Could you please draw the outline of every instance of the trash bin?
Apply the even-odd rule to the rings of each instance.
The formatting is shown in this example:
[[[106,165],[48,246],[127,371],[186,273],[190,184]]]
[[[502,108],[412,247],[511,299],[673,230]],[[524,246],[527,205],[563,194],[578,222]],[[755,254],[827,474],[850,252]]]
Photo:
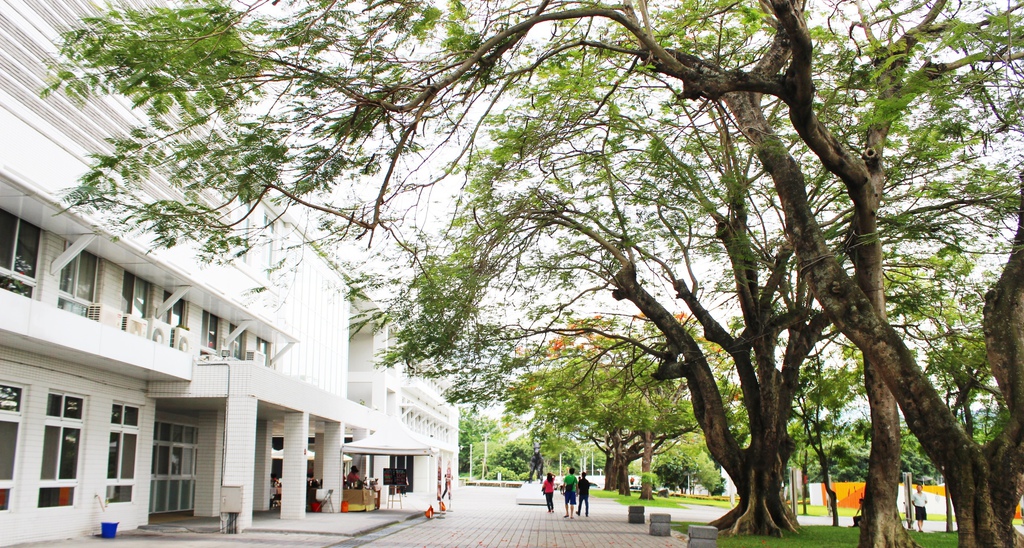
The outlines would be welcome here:
[[[119,522],[101,522],[101,538],[115,538]]]

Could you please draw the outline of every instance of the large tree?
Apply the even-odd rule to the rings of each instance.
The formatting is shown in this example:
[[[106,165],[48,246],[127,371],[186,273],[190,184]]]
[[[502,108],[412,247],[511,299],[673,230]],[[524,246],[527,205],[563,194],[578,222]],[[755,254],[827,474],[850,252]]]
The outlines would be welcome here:
[[[643,457],[643,472],[650,472],[650,457],[673,444],[681,436],[696,429],[697,425],[688,404],[685,384],[678,382],[655,382],[650,375],[657,367],[657,362],[639,348],[622,339],[631,331],[623,326],[611,328],[620,321],[606,318],[590,318],[573,322],[575,329],[588,325],[596,331],[616,333],[617,337],[612,338],[593,333],[583,336],[560,335],[537,344],[536,352],[530,352],[539,363],[510,384],[505,407],[510,414],[528,418],[531,430],[547,435],[564,435],[592,444],[605,454],[605,488],[629,496],[628,471],[629,464]],[[645,481],[641,497],[651,498],[651,485]],[[634,328],[642,331],[646,322],[637,321]]]
[[[799,273],[837,328],[862,350],[875,430],[872,465],[891,460],[898,447],[894,399],[932,459],[946,470],[964,545],[1024,545],[1010,522],[1024,483],[1024,413],[1021,310],[1024,220],[1012,220],[1017,232],[1009,242],[1001,223],[1023,208],[1014,195],[1016,166],[1000,164],[1000,154],[1012,155],[1020,131],[1018,7],[913,2],[816,6],[788,0],[743,4],[702,2],[651,8],[645,2],[608,5],[593,3],[484,4],[378,3],[371,7],[332,1],[300,3],[281,20],[268,3],[237,10],[215,2],[178,9],[107,14],[68,34],[62,50],[71,63],[57,72],[61,88],[80,95],[94,89],[123,93],[151,114],[152,124],[114,141],[71,198],[75,205],[102,206],[155,230],[164,244],[197,237],[212,254],[254,241],[232,230],[262,198],[310,207],[332,216],[320,226],[334,236],[358,236],[394,221],[409,202],[395,197],[421,192],[430,181],[407,176],[425,162],[443,176],[449,156],[422,154],[444,144],[456,145],[457,159],[472,158],[477,114],[502,108],[504,98],[554,70],[595,62],[603,70],[585,74],[604,96],[592,113],[629,107],[665,118],[652,142],[698,131],[692,119],[673,119],[681,102],[702,105],[727,127],[737,129],[772,182],[785,214],[784,229],[799,262]],[[980,253],[1011,253],[986,301],[984,326],[987,360],[1007,409],[1007,424],[984,444],[975,443],[944,404],[901,334],[887,321],[886,246],[906,239],[924,255],[952,243]],[[908,541],[893,516],[894,466],[880,466],[873,475],[861,545],[898,545]],[[628,260],[620,262],[612,286],[667,332],[677,329],[651,303]],[[701,355],[669,337],[669,349],[684,361],[665,360],[665,375],[702,376]],[[157,171],[183,190],[176,200],[150,200],[128,191]],[[585,126],[591,116],[581,115],[534,119],[521,130],[542,135]],[[743,218],[725,215],[722,242],[737,242]],[[845,247],[832,245],[836,217],[850,225]],[[620,93],[650,90],[647,102],[615,102]],[[838,184],[847,198],[813,201]],[[352,180],[373,180],[375,188],[337,186]],[[737,287],[752,280],[733,262]],[[757,371],[772,377],[772,361],[760,360]],[[769,479],[750,478],[752,485],[771,485]]]

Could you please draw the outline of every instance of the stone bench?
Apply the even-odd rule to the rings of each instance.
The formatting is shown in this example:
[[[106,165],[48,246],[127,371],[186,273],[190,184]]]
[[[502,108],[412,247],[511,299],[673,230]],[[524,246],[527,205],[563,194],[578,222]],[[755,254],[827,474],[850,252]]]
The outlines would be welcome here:
[[[671,515],[666,513],[655,513],[651,515],[650,522],[650,530],[649,534],[652,536],[671,536]]]
[[[718,528],[711,526],[706,526],[690,525],[688,528],[689,548],[717,548],[717,544]]]
[[[645,523],[645,516],[644,514],[645,510],[645,506],[629,506],[628,523],[641,524]]]

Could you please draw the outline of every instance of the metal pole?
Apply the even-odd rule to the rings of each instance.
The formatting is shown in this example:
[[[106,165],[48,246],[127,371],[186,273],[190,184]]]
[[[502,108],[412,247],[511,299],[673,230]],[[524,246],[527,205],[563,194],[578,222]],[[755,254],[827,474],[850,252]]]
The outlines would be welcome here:
[[[911,494],[913,491],[913,478],[911,473],[908,472],[903,474],[904,486],[904,504],[908,529],[913,529],[913,512],[911,500]]]
[[[472,476],[473,476],[472,472],[473,458],[473,444],[471,443],[469,447],[470,451],[469,460],[469,481],[472,481]]]
[[[486,470],[488,450],[488,445],[489,433],[484,433],[485,443],[485,453],[483,461],[482,470],[482,475],[481,479],[484,480],[486,479]]]

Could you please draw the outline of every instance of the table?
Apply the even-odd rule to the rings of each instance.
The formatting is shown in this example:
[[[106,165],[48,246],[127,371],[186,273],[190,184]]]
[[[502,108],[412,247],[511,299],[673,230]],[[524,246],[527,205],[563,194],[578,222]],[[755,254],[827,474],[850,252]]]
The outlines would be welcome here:
[[[342,501],[348,503],[348,508],[350,512],[361,511],[372,511],[376,509],[376,504],[377,496],[375,491],[368,489],[345,489],[342,493]]]

